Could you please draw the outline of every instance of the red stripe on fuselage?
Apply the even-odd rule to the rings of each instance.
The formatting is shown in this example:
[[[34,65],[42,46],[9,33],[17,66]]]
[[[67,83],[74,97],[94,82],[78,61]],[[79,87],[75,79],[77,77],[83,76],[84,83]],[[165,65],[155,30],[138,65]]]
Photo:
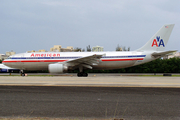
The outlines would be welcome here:
[[[17,60],[15,61],[3,61],[3,63],[14,62],[63,62],[68,60]]]
[[[13,60],[9,61],[3,61],[3,63],[8,63],[13,62],[11,63],[16,62],[60,62],[69,61],[67,60]],[[142,60],[145,58],[133,58],[131,59],[101,59],[101,61],[131,61],[138,60]]]
[[[100,61],[130,61],[139,60],[143,60],[145,58],[134,58],[130,59],[104,59]]]

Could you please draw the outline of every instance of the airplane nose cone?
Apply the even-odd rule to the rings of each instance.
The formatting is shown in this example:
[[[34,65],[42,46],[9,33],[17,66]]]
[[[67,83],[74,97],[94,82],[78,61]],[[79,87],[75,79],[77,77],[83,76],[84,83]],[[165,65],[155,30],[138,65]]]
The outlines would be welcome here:
[[[2,61],[2,64],[5,64],[5,61]]]

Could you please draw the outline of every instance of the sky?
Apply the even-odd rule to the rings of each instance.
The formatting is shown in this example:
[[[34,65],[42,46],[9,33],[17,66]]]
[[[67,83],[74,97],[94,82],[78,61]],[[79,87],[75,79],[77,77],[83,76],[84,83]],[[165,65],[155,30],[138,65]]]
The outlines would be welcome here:
[[[48,51],[55,45],[61,45],[64,49],[68,46],[78,47],[86,49],[89,44],[91,48],[98,45],[104,47],[104,51],[115,51],[117,46],[125,46],[126,48],[130,47],[130,50],[136,50],[142,46],[165,24],[175,24],[175,25],[165,50],[178,50],[180,53],[180,1],[178,0],[0,0],[0,53],[3,54],[8,51],[14,51],[17,53],[22,53],[27,51],[44,49]]]

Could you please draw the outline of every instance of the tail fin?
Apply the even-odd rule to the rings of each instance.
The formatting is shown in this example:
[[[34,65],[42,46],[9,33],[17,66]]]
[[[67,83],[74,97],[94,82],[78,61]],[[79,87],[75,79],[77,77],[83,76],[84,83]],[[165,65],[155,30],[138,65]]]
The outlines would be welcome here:
[[[164,51],[165,48],[169,39],[171,33],[174,26],[174,24],[168,24],[170,25],[165,25],[151,38],[144,46],[137,50],[138,51]]]

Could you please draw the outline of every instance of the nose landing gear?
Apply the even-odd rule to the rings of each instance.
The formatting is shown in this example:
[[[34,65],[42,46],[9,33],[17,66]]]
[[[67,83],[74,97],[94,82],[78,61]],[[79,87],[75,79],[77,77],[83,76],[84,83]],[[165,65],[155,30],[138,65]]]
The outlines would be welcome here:
[[[21,75],[21,76],[25,76],[25,74],[23,70],[20,71]]]

